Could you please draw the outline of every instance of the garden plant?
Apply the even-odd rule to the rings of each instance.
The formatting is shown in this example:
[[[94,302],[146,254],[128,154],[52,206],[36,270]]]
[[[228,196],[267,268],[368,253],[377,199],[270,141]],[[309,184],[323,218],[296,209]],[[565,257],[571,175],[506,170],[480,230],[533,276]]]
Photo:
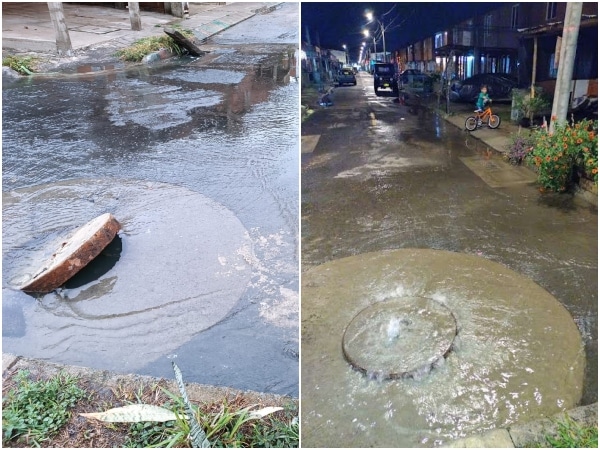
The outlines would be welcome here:
[[[543,127],[532,132],[529,137],[515,138],[509,151],[509,159],[517,161],[524,160],[534,167],[538,175],[538,182],[543,190],[558,192],[565,192],[577,177],[584,177],[591,180],[597,184],[598,180],[598,120],[584,120],[574,123],[556,124],[554,132],[550,133]]]

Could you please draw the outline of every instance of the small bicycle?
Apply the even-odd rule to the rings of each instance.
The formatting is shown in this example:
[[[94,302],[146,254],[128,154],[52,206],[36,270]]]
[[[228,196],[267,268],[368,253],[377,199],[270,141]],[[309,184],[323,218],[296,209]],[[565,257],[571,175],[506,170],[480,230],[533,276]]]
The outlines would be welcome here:
[[[468,131],[472,131],[480,127],[484,124],[485,120],[489,128],[494,129],[498,128],[501,121],[499,116],[492,113],[491,107],[488,102],[484,107],[485,109],[482,111],[475,111],[476,114],[467,118],[465,122],[465,127]]]

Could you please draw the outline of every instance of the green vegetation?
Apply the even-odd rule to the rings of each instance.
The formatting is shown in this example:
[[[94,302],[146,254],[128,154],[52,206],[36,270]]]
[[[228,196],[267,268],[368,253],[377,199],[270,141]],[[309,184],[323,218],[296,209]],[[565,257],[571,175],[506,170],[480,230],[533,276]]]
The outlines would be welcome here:
[[[192,405],[195,420],[199,423],[212,447],[221,448],[269,447],[278,448],[289,448],[298,447],[299,441],[299,433],[298,420],[294,415],[295,407],[291,406],[268,417],[258,417],[252,414],[253,406],[242,406],[243,399],[235,399],[231,405],[226,402],[209,405],[201,409],[196,405]],[[124,447],[133,448],[191,447],[190,436],[192,432],[186,416],[185,405],[181,397],[175,395],[165,389],[161,388],[170,400],[164,407],[173,411],[178,416],[176,420],[162,423],[150,422],[143,422],[131,424]]]
[[[2,58],[2,66],[7,66],[19,73],[23,75],[31,75],[35,70],[35,65],[37,62],[37,58],[30,56],[22,56],[10,55]]]
[[[185,50],[176,43],[171,37],[166,35],[162,36],[159,36],[144,38],[137,41],[129,47],[117,51],[116,56],[125,61],[132,62],[139,62],[147,55],[151,53],[156,52],[162,49],[166,49],[178,55],[182,55]],[[190,30],[174,27],[184,36],[189,39],[194,38],[194,33]]]
[[[533,145],[530,152],[526,156],[526,160],[535,167],[538,173],[538,182],[543,189],[558,192],[565,192],[572,181],[573,171],[579,167],[582,173],[595,182],[598,182],[598,121],[585,120],[574,124],[556,124],[554,133],[550,134],[545,128],[532,133]]]
[[[598,448],[598,426],[582,426],[565,414],[565,420],[557,423],[557,431],[555,435],[545,435],[544,442],[533,443],[532,448]]]
[[[3,409],[2,414],[3,446],[9,441],[16,440],[20,443],[39,447],[43,441],[47,441],[54,435],[66,424],[70,417],[70,409],[81,399],[85,396],[85,392],[78,386],[75,378],[67,374],[61,373],[46,381],[30,381],[28,371],[21,371],[14,377],[17,384],[16,388],[10,390],[2,402]]]

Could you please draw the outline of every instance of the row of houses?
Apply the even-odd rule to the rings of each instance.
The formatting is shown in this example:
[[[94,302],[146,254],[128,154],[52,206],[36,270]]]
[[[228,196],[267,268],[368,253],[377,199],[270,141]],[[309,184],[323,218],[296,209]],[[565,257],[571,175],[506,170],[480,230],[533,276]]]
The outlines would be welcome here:
[[[523,87],[531,83],[535,66],[535,84],[549,92],[553,92],[557,73],[559,53],[567,2],[520,3],[507,3],[497,9],[472,18],[394,52],[394,57],[400,71],[407,69],[444,73],[451,64],[452,75],[459,79],[465,79],[479,73],[500,73],[514,76]],[[573,79],[579,80],[579,93],[597,97],[598,59],[598,2],[588,2],[583,4]]]
[[[499,73],[513,76],[521,87],[530,85],[535,72],[535,84],[550,93],[554,91],[558,65],[557,57],[559,53],[567,2],[528,3],[505,3],[498,8],[471,18],[404,47],[392,51],[392,59],[398,64],[398,70],[417,69],[427,73],[438,73],[462,80],[480,73]],[[572,97],[582,96],[597,97],[598,59],[598,2],[584,2],[582,11],[573,78],[577,83]],[[328,73],[325,68],[336,67],[330,52],[303,41],[303,72],[312,82]],[[366,68],[370,61],[361,62]]]

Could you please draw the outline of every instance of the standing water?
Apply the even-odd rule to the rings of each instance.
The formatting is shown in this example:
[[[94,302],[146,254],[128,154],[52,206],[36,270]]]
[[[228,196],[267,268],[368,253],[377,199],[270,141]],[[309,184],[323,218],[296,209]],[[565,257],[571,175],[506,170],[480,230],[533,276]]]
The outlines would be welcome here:
[[[219,63],[218,51],[210,62],[190,60],[184,64],[74,77],[18,80],[3,88],[3,351],[23,356],[117,371],[171,377],[170,361],[175,358],[189,381],[298,396],[298,146],[298,85],[283,78],[287,70],[280,63],[288,57],[263,47],[264,54],[244,58],[245,47],[239,46],[227,53],[239,56],[237,64]],[[104,212],[112,212],[123,227],[113,245],[108,247],[95,267],[54,292],[34,298],[17,288],[69,232]]]

